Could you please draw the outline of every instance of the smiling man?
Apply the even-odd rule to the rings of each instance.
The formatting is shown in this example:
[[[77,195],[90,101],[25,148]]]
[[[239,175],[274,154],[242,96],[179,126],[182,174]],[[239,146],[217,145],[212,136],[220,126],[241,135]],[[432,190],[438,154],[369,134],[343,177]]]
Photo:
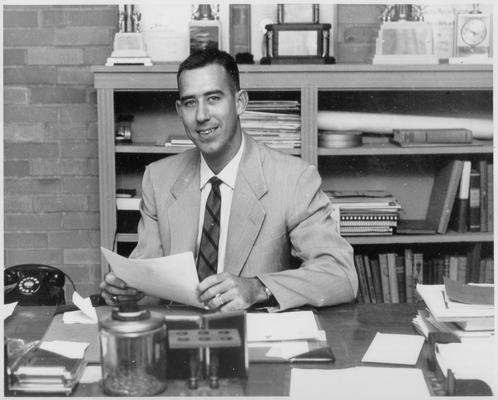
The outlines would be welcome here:
[[[353,262],[353,248],[338,234],[337,221],[332,220],[330,203],[320,188],[321,180],[315,167],[298,158],[278,152],[256,142],[242,131],[239,117],[245,110],[248,100],[248,93],[240,88],[238,67],[231,55],[217,50],[205,50],[191,55],[180,65],[177,76],[180,99],[176,103],[177,111],[183,122],[187,135],[197,148],[150,164],[145,171],[142,188],[141,219],[138,228],[139,242],[130,257],[139,258],[159,257],[191,250],[196,256],[199,279],[198,296],[209,308],[222,311],[240,310],[255,306],[264,306],[274,310],[283,310],[304,305],[323,306],[352,301],[356,297],[358,281]],[[142,294],[129,287],[111,272],[107,274],[101,286],[103,296],[109,304],[133,298],[141,298]]]

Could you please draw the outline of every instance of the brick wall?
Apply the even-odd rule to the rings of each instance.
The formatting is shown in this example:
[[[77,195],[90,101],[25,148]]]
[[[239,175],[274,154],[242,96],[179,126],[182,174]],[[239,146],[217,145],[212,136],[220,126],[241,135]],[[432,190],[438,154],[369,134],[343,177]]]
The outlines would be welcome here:
[[[103,65],[112,50],[112,43],[117,25],[117,6],[105,5],[19,6],[4,6],[3,20],[4,31],[4,266],[35,262],[56,266],[70,275],[75,282],[80,293],[86,295],[97,292],[100,278],[97,123],[96,95],[93,85],[92,65]]]

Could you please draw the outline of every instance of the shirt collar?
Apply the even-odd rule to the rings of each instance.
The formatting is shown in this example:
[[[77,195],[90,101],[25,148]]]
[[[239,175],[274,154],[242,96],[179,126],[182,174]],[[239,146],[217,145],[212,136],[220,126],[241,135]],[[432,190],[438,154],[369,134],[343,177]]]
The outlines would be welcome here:
[[[245,139],[243,134],[242,139],[240,147],[237,153],[223,169],[221,172],[216,175],[221,181],[227,185],[233,190],[235,186],[235,182],[239,166],[242,156],[245,145]],[[216,176],[211,169],[210,169],[201,152],[200,171],[200,185],[201,191],[212,176]]]

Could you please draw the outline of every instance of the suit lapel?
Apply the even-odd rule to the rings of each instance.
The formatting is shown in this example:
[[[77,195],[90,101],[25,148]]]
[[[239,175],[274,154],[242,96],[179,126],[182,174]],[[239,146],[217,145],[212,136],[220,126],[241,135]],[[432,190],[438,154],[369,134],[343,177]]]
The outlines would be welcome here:
[[[266,215],[265,211],[260,202],[261,197],[267,192],[267,188],[262,169],[261,155],[255,142],[246,135],[246,146],[243,157],[240,164],[234,191],[232,202],[229,222],[225,260],[225,271],[239,275],[250,252],[257,238]]]
[[[199,152],[193,152],[193,155],[180,175],[171,188],[171,192],[175,200],[168,210],[168,214],[171,232],[171,254],[175,254],[180,252],[191,251],[195,254],[199,219],[200,197],[200,187]]]

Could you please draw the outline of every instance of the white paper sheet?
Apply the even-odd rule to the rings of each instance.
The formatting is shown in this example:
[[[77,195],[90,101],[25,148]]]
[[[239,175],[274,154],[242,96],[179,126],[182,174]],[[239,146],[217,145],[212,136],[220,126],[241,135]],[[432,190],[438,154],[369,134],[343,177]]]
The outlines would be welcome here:
[[[4,304],[1,307],[1,312],[4,320],[12,314],[18,302],[12,302],[14,303]]]
[[[315,338],[318,339],[322,337],[318,328],[313,312],[309,311],[298,311],[294,312],[272,313],[247,313],[247,323],[248,329],[247,336],[249,342],[290,340]]]
[[[99,365],[87,365],[79,381],[81,383],[92,383],[99,382],[102,378],[102,367]]]
[[[85,298],[81,297],[77,292],[73,292],[72,300],[74,305],[75,305],[80,309],[78,310],[64,313],[63,318],[64,323],[88,323],[90,324],[99,322],[95,308],[92,306],[90,297]]]
[[[425,339],[423,336],[419,335],[397,334],[388,334],[377,332],[377,333],[363,357],[361,362],[369,362],[394,364],[415,365],[417,361]]]
[[[192,252],[186,252],[165,257],[145,259],[131,259],[123,257],[107,249],[101,247],[102,252],[116,275],[127,283],[131,287],[138,289],[146,294],[182,303],[188,305],[204,308],[204,305],[197,300],[196,288],[199,283],[194,258]]]
[[[89,346],[89,343],[81,342],[64,341],[58,340],[52,341],[42,341],[39,347],[44,350],[59,354],[66,357],[78,359],[83,358],[87,347]]]
[[[290,397],[294,399],[381,399],[385,400],[389,399],[418,400],[429,399],[430,395],[421,370],[413,368],[360,367],[342,369],[301,369],[293,368],[291,372]]]

